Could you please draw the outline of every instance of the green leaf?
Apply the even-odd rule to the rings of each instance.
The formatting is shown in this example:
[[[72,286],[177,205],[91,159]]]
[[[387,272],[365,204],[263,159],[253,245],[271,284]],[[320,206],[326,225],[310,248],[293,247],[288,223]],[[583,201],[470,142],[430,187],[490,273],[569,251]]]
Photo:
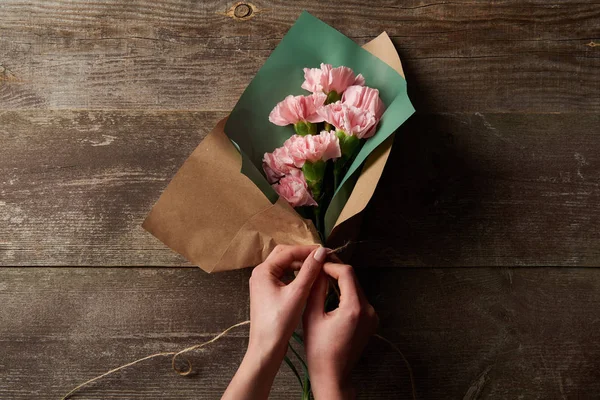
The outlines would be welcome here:
[[[308,375],[306,375],[304,381],[303,390],[303,394],[302,399],[305,400],[310,400],[311,396],[311,386],[310,381],[308,377]]]
[[[293,353],[298,359],[301,363],[306,376],[307,374],[308,376],[308,369],[306,364],[302,357],[299,354],[291,345],[291,344],[288,343],[289,347],[292,351]]]
[[[293,372],[297,378],[300,385],[303,390],[304,390],[304,385],[301,377],[295,366],[292,362],[287,355],[283,357],[285,362]]]
[[[297,332],[293,332],[292,334],[292,338],[298,343],[303,346],[304,344],[302,336],[300,336]]]
[[[293,353],[301,363],[303,368],[304,374],[303,393],[302,400],[310,400],[311,396],[310,381],[309,373],[308,372],[308,368],[304,360],[294,348],[290,343],[287,344]],[[292,337],[299,345],[303,346],[304,343],[302,337],[297,333],[293,331]]]

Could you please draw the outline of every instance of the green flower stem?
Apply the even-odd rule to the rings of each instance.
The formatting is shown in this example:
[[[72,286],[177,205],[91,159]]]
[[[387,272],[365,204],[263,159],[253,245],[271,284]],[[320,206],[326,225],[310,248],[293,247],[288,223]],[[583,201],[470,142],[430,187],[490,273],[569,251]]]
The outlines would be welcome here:
[[[314,200],[318,203],[318,206],[314,207],[314,221],[317,229],[321,235],[323,234],[324,222],[323,208],[321,203],[324,197],[323,194],[323,182],[327,167],[327,162],[320,160],[313,163],[313,162],[306,161],[302,169],[303,173],[310,191]]]
[[[335,162],[334,171],[334,190],[337,190],[343,178],[343,170],[345,166],[345,163],[340,159]]]
[[[300,385],[304,392],[304,384],[302,379],[297,369],[288,356],[287,355],[283,357],[286,364],[287,364],[297,378]]]
[[[324,235],[324,215],[323,215],[321,206],[318,206],[314,207],[315,218],[314,223],[315,221],[316,228],[320,236],[322,242],[326,241],[325,240]]]
[[[297,332],[293,332],[292,334],[292,338],[300,345],[302,346],[304,345],[303,338]]]
[[[337,130],[336,135],[339,140],[341,152],[341,157],[335,161],[334,172],[334,190],[337,190],[346,172],[348,167],[357,155],[364,141],[353,135],[347,135],[343,130]]]
[[[304,374],[304,379],[302,384],[301,382],[302,390],[303,388],[302,400],[311,400],[311,388],[310,379],[307,366],[304,360],[291,344],[292,343],[288,343],[289,348],[299,361],[302,365],[303,370]],[[301,345],[303,345],[303,341],[298,334],[294,332],[292,337]]]
[[[311,398],[311,388],[310,381],[308,377],[309,376],[305,376],[304,383],[303,391],[302,400],[310,400]]]

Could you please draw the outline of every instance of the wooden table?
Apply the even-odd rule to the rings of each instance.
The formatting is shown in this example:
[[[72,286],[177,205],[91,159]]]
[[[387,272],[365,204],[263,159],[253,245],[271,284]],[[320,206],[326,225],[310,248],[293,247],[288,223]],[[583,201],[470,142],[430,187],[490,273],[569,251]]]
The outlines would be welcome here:
[[[418,111],[399,132],[389,164],[367,212],[354,263],[368,295],[381,317],[381,332],[401,349],[414,371],[419,399],[474,398],[509,399],[597,398],[600,388],[600,270],[600,185],[600,7],[596,2],[433,2],[416,1],[280,2],[259,0],[251,7],[224,1],[142,0],[26,2],[7,0],[0,3],[0,263],[11,268],[0,268],[0,399],[56,399],[76,385],[115,366],[155,352],[179,349],[204,340],[248,316],[247,270],[209,275],[191,266],[140,228],[141,221],[182,162],[220,118],[227,115],[248,83],[304,8],[362,44],[385,30],[393,38],[404,65],[411,99]],[[247,329],[242,327],[204,351],[191,355],[197,374],[185,379],[171,372],[169,359],[155,359],[117,374],[82,391],[78,398],[218,399],[239,363],[247,343]],[[411,390],[406,365],[385,343],[372,341],[354,375],[362,399],[407,399]],[[273,388],[272,399],[297,398],[297,382],[288,369],[282,368]]]

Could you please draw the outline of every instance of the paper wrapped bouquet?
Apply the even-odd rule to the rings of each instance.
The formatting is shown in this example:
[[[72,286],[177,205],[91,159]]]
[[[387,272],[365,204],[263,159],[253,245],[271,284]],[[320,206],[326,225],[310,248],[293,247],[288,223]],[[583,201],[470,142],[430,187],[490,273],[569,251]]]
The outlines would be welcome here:
[[[331,247],[338,246],[355,237],[360,216],[375,190],[391,149],[394,132],[414,111],[408,97],[400,59],[389,37],[384,33],[362,47],[323,22],[304,12],[284,37],[244,92],[229,117],[221,121],[188,158],[164,191],[142,226],[167,245],[207,272],[214,272],[253,266],[261,263],[277,244],[309,244],[324,243]]]

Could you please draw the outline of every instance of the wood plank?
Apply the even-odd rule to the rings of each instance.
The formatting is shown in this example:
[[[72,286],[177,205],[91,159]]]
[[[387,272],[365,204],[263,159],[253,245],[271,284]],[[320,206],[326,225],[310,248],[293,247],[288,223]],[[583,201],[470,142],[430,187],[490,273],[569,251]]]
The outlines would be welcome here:
[[[246,86],[302,10],[306,9],[362,44],[386,30],[396,43],[405,67],[411,97],[417,109],[430,112],[599,112],[600,108],[599,52],[598,25],[600,10],[593,2],[563,2],[559,3],[504,1],[488,4],[475,1],[456,2],[427,2],[412,0],[399,4],[389,1],[351,2],[286,2],[264,1],[256,2],[259,11],[249,20],[237,21],[224,14],[234,3],[221,0],[196,2],[177,0],[122,2],[82,2],[62,1],[30,3],[3,1],[0,19],[0,109],[61,108],[92,109],[167,109],[230,110]]]
[[[513,269],[483,268],[403,269],[361,268],[358,275],[381,318],[380,333],[397,345],[405,355],[414,370],[419,398],[434,399],[459,398],[591,398],[600,391],[600,376],[596,365],[600,350],[598,310],[600,306],[600,269],[522,268]],[[248,317],[247,282],[249,270],[210,275],[196,269],[165,269],[3,268],[0,273],[0,341],[3,349],[0,361],[0,397],[14,399],[55,399],[77,384],[120,364],[158,351],[178,349],[208,339],[223,328]],[[141,364],[87,388],[79,398],[149,398],[218,399],[241,360],[247,341],[247,328],[241,328],[210,348],[190,356],[199,373],[189,378],[181,378],[171,372],[169,360],[160,359]],[[391,399],[408,398],[409,386],[406,367],[400,357],[383,343],[372,340],[354,375],[361,399]],[[272,399],[290,399],[297,393],[297,381],[284,366],[273,388]]]
[[[392,156],[366,216],[357,258],[360,264],[376,266],[480,266],[543,265],[600,266],[600,234],[597,227],[600,222],[600,148],[599,115],[555,114],[445,114],[441,115],[417,115],[399,132]],[[141,229],[141,222],[180,165],[225,112],[64,111],[39,111],[0,111],[0,222],[0,265],[179,266],[189,264]]]
[[[2,203],[0,208],[5,227],[1,233],[2,264],[78,265],[186,265],[185,260],[168,249],[141,228],[141,223],[164,188],[180,166],[201,140],[226,113],[141,112],[43,112],[28,113],[12,112],[1,113],[2,161]]]

